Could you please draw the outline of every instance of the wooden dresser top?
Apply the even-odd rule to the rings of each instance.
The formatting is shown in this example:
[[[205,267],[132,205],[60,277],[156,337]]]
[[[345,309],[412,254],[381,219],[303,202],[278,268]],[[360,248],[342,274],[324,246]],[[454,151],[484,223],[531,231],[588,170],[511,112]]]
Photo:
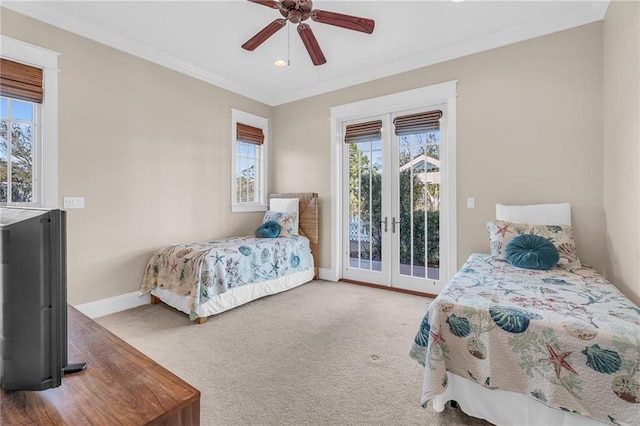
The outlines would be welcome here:
[[[87,369],[64,377],[60,387],[43,391],[0,391],[0,424],[56,425],[121,424],[131,425],[160,424],[175,420],[171,414],[189,407],[196,407],[189,416],[198,418],[182,419],[182,424],[199,424],[199,391],[69,305],[68,310],[68,355],[70,363],[88,362]]]

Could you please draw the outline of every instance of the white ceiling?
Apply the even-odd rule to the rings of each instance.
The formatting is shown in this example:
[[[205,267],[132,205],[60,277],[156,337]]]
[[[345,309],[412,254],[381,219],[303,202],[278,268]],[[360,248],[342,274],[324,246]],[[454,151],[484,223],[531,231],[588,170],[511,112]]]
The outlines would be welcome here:
[[[86,1],[2,2],[2,6],[32,17],[273,106],[455,58],[603,19],[609,0],[531,1],[497,1],[467,0],[461,3],[447,1],[341,1],[319,0],[313,2],[314,8],[375,19],[375,30],[371,35],[308,21],[327,59],[327,64],[314,67],[294,27],[290,25],[290,67],[280,68],[273,65],[274,59],[287,57],[287,28],[281,30],[251,53],[239,47],[257,32],[280,15],[277,10],[242,0],[224,1]]]

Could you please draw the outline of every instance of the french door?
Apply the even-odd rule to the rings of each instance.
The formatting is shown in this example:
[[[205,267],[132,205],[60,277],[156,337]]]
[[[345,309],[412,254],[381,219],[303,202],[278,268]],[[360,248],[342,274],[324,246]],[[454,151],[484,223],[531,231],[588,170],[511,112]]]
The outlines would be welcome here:
[[[446,105],[435,105],[426,109],[385,114],[342,123],[345,143],[343,147],[342,196],[343,215],[342,252],[343,278],[427,293],[438,293],[448,275],[445,262],[441,262],[441,254],[447,253],[446,240],[440,237],[446,229],[447,205],[448,201],[441,190],[447,183],[443,168],[446,163]]]

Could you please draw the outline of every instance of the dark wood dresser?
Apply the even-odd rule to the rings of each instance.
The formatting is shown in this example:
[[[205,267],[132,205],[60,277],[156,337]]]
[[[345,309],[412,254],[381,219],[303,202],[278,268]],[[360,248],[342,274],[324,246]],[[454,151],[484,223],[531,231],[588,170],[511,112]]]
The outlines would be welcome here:
[[[68,306],[68,352],[69,362],[88,362],[87,370],[65,376],[60,387],[38,392],[1,390],[0,401],[0,425],[11,425],[200,425],[200,392],[74,308]]]

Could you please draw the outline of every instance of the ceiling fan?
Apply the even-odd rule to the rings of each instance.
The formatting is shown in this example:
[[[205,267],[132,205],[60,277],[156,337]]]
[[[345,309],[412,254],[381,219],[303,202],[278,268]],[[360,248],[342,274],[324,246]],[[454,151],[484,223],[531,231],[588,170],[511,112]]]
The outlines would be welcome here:
[[[242,45],[243,49],[253,51],[275,33],[286,25],[288,21],[294,24],[298,24],[297,30],[315,66],[326,63],[326,59],[309,25],[303,22],[309,18],[316,22],[322,23],[371,34],[374,29],[375,24],[374,20],[332,12],[314,9],[311,0],[248,0],[248,1],[266,6],[278,10],[284,18],[277,19],[273,21]]]

